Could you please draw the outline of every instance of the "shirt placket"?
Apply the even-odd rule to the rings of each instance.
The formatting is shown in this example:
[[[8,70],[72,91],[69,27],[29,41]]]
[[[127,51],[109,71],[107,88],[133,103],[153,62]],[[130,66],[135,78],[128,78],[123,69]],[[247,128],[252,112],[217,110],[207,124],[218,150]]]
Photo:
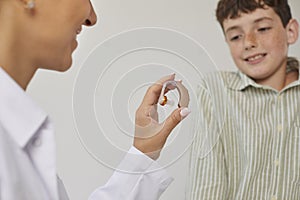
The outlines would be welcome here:
[[[283,157],[282,147],[283,143],[284,128],[285,124],[284,119],[284,100],[283,95],[282,93],[278,93],[275,97],[275,105],[274,112],[275,116],[274,125],[274,141],[273,146],[272,165],[273,165],[272,169],[272,174],[273,178],[271,192],[271,200],[276,200],[280,199],[280,184],[282,180],[280,180],[281,178],[281,169],[283,166],[281,165]]]
[[[48,192],[49,200],[57,200],[58,198],[57,184],[56,173],[55,148],[54,133],[52,125],[49,121],[46,121],[31,140],[31,144],[29,150],[29,154],[31,158],[33,164],[37,170],[44,185]]]

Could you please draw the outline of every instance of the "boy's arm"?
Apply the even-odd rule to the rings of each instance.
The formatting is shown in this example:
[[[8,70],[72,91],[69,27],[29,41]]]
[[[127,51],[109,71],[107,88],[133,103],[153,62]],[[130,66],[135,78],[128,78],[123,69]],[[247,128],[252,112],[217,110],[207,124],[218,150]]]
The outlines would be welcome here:
[[[216,145],[213,151],[208,155],[204,157],[201,157],[194,154],[191,161],[190,170],[190,174],[189,181],[190,181],[188,190],[189,192],[189,200],[197,200],[199,199],[204,200],[209,199],[214,200],[218,200],[227,199],[228,191],[228,180],[225,162],[223,154],[221,145]]]
[[[222,141],[220,135],[220,131],[219,125],[216,119],[216,109],[213,105],[211,96],[204,85],[198,88],[198,106],[199,112],[197,113],[197,117],[194,128],[195,134],[195,139],[192,146],[189,167],[189,173],[187,189],[188,193],[187,194],[189,200],[199,199],[203,200],[208,199],[219,200],[226,199],[228,194],[228,176],[226,167],[226,163]]]

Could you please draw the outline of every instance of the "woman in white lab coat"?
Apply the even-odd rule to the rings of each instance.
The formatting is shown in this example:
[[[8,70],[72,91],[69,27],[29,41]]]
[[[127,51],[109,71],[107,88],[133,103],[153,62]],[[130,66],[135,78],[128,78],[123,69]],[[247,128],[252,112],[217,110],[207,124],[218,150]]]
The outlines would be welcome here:
[[[25,92],[30,81],[38,69],[48,69],[62,72],[68,70],[72,63],[72,53],[77,47],[76,37],[82,30],[82,26],[92,26],[98,21],[90,0],[0,0],[0,200],[41,200],[45,199],[54,200],[58,199],[63,200],[68,198],[62,182],[56,175],[55,146],[53,126],[46,113],[40,108],[35,103]],[[133,199],[144,200],[157,199],[170,183],[172,179],[162,170],[151,173],[143,173],[152,166],[158,164],[154,161],[159,156],[159,152],[163,147],[167,138],[172,130],[190,111],[186,108],[179,108],[172,113],[158,133],[151,137],[143,137],[143,131],[139,132],[139,137],[134,138],[134,144],[119,166],[121,169],[140,172],[135,175],[115,172],[104,187],[100,187],[91,194],[90,199],[113,200]],[[170,80],[174,80],[175,74],[163,78],[149,88],[136,114],[136,126],[142,127],[154,122],[150,113],[155,109],[163,83]],[[147,129],[146,135],[152,131]]]

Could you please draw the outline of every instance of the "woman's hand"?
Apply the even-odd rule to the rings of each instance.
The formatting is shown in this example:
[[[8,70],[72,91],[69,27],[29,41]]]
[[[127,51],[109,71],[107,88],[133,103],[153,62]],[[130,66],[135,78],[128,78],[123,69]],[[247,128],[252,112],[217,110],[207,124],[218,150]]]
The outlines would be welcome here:
[[[157,105],[160,94],[164,83],[175,79],[175,74],[173,74],[162,78],[159,80],[148,89],[141,104],[136,112],[135,119],[135,133],[134,146],[142,152],[150,157],[155,160],[159,157],[161,149],[162,149],[167,139],[171,132],[181,120],[185,118],[190,112],[187,108],[179,108],[173,111],[172,113],[164,122],[160,123],[158,121]],[[171,90],[175,88],[169,88]]]

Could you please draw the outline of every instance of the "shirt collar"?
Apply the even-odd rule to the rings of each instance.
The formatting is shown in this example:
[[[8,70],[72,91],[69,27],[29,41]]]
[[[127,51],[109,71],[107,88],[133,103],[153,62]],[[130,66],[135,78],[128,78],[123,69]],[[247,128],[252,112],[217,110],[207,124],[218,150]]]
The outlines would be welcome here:
[[[33,136],[38,130],[45,121],[47,117],[46,113],[33,102],[33,101],[17,83],[0,67],[0,124],[15,141],[20,147],[24,148]]]
[[[230,89],[237,90],[243,90],[250,86],[252,86],[256,88],[270,88],[265,86],[256,83],[256,82],[240,71],[238,71],[236,75],[236,77],[232,77],[228,79],[228,86]],[[298,77],[298,80],[292,83],[286,87],[286,89],[295,86],[300,85],[300,74]]]
[[[236,77],[229,77],[228,82],[228,86],[230,89],[237,90],[243,90],[248,87],[252,85],[257,85],[254,81],[240,71],[236,72],[238,73],[231,74]]]

